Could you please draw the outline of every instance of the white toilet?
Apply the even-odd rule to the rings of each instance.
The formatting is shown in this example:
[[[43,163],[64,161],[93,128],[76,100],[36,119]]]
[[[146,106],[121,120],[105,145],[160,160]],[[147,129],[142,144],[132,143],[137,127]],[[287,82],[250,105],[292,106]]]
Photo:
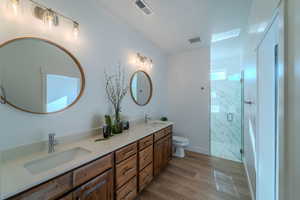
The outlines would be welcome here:
[[[175,148],[175,151],[173,152],[173,156],[183,158],[185,157],[185,151],[184,147],[185,149],[189,144],[189,140],[187,138],[179,136],[173,136],[172,141],[173,139],[173,144]]]

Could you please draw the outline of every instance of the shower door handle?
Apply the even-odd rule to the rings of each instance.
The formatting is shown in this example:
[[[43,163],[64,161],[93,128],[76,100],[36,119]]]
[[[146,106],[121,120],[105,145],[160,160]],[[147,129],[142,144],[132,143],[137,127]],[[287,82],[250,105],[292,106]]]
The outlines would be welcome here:
[[[254,102],[253,102],[249,100],[250,101],[245,100],[244,103],[250,105],[254,104]]]
[[[232,113],[227,113],[227,121],[232,122],[234,117],[234,114]]]

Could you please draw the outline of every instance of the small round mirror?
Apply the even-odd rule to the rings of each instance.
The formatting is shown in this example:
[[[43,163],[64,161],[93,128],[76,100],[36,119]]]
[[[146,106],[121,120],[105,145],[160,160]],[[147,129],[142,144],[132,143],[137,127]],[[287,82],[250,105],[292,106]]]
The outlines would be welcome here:
[[[153,88],[151,79],[149,75],[144,71],[138,70],[140,71],[137,71],[132,75],[130,83],[130,90],[132,98],[136,104],[142,106],[147,105],[150,101],[152,97]]]
[[[19,38],[6,42],[0,46],[0,86],[5,92],[5,98],[8,104],[20,110],[36,114],[40,114],[55,113],[66,109],[75,104],[83,93],[85,81],[83,69],[78,61],[72,54],[62,47],[52,42],[37,38]]]

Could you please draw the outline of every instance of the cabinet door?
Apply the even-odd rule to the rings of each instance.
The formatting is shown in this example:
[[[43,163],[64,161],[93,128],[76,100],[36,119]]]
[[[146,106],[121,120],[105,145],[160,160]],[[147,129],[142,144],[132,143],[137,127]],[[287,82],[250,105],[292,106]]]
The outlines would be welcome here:
[[[73,199],[76,200],[112,200],[113,198],[113,175],[112,170],[110,170],[93,179],[87,183],[76,190],[73,195]]]
[[[162,163],[161,170],[165,168],[168,164],[170,156],[170,144],[168,136],[167,138],[166,136],[163,140],[163,144],[164,148],[163,146],[162,159]]]
[[[154,176],[157,176],[160,172],[162,168],[164,157],[163,159],[164,151],[164,141],[163,139],[161,140],[157,140],[159,141],[155,142],[154,147]]]
[[[171,135],[168,135],[166,139],[166,162],[168,163],[166,163],[167,165],[170,160],[171,160],[172,150],[172,139]]]

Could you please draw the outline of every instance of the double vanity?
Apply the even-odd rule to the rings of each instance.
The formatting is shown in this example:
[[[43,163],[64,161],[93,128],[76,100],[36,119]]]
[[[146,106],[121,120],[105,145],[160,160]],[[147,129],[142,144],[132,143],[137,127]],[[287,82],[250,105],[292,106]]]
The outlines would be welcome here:
[[[26,135],[22,135],[25,139],[20,141],[31,145],[21,146],[0,152],[0,199],[25,200],[100,200],[128,200],[133,199],[152,181],[153,177],[158,176],[170,160],[172,153],[172,123],[157,121],[148,121],[148,115],[145,116],[145,123],[136,123],[128,130],[107,139],[102,139],[98,129],[79,135],[64,136],[56,146],[55,134],[49,133],[49,143],[45,142],[43,130],[35,130],[38,143],[31,144],[30,139],[26,140]],[[28,121],[32,115],[47,115],[65,111],[75,105],[84,94],[85,84],[85,76],[83,68],[78,60],[67,50],[58,44],[41,38],[29,37],[11,39],[0,45],[0,103],[8,105],[12,108],[27,113]],[[132,74],[128,84],[123,77],[128,76],[120,70],[115,74],[110,76],[105,74],[106,80],[104,88],[107,98],[114,107],[114,114],[113,125],[110,115],[105,121],[105,125],[112,133],[120,133],[123,128],[123,122],[120,118],[120,110],[121,100],[126,94],[129,89],[133,102],[139,106],[145,106],[150,103],[153,93],[153,87],[150,75],[138,65],[138,70]],[[137,53],[137,58],[141,60],[144,65],[148,58]],[[48,119],[54,121],[61,119],[54,117]],[[92,104],[86,103],[85,106],[93,108]],[[13,54],[17,59],[10,59]],[[26,127],[32,130],[36,127]]]
[[[38,152],[25,156],[19,156],[18,158],[2,163],[1,192],[1,199],[23,200],[28,199],[33,200],[48,199],[71,200],[88,199],[92,200],[95,199],[108,200],[115,199],[119,200],[124,199],[133,199],[152,181],[153,177],[158,176],[171,159],[172,151],[172,128],[173,124],[168,122],[151,121],[146,124],[142,123],[135,125],[129,130],[108,140],[104,140],[99,142],[94,142],[100,135],[96,135],[75,141],[62,143],[56,146],[56,152],[50,154],[46,151],[42,152]]]

